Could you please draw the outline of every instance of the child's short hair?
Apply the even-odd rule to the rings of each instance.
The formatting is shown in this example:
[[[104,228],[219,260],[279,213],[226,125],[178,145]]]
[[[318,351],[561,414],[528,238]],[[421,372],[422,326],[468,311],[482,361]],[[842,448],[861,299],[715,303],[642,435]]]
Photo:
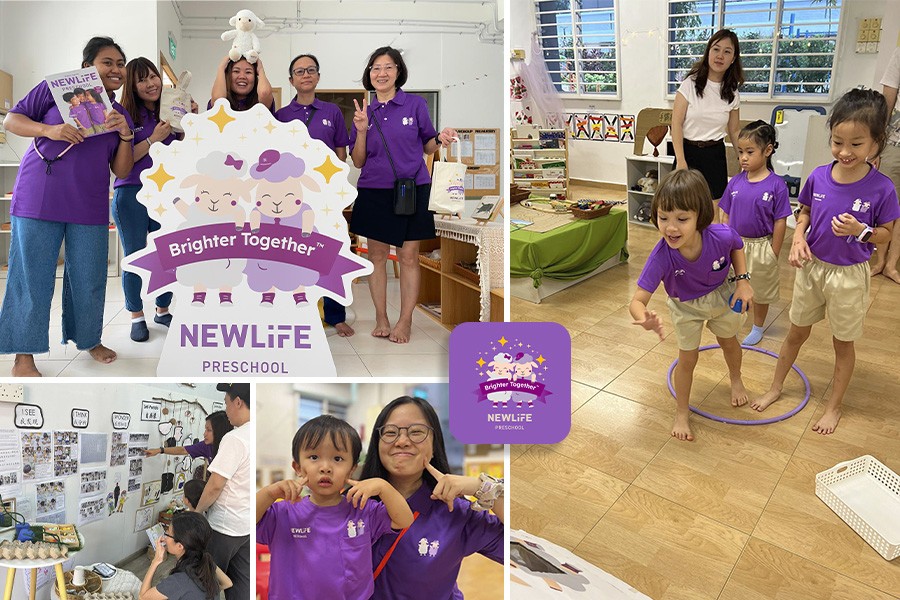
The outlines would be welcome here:
[[[878,146],[878,155],[883,151],[886,143],[886,135],[889,113],[885,97],[876,90],[856,88],[847,92],[836,102],[828,119],[828,125],[830,129],[844,122],[855,122],[869,128],[871,136]]]
[[[199,503],[200,499],[205,488],[206,482],[199,479],[191,479],[185,483],[183,488],[185,500],[187,500],[190,504],[191,508],[196,508]]]
[[[652,200],[650,219],[654,226],[658,227],[657,217],[659,211],[667,212],[677,210],[697,212],[697,229],[699,233],[712,223],[714,215],[712,199],[708,184],[702,174],[698,170],[687,169],[675,171],[663,178]]]
[[[292,456],[295,462],[299,463],[300,451],[305,448],[314,448],[328,435],[335,447],[341,451],[346,451],[348,443],[353,459],[353,465],[357,465],[361,451],[361,440],[355,429],[344,421],[330,415],[322,415],[306,422],[297,431],[292,442]]]
[[[769,144],[773,146],[773,155],[778,146],[775,128],[767,122],[762,120],[756,120],[743,128],[740,132],[738,138],[741,139],[749,139],[760,148],[764,151]],[[771,159],[772,154],[767,159],[767,169],[773,170]]]
[[[76,95],[72,92],[65,92],[62,97],[64,102],[70,102],[75,96]]]

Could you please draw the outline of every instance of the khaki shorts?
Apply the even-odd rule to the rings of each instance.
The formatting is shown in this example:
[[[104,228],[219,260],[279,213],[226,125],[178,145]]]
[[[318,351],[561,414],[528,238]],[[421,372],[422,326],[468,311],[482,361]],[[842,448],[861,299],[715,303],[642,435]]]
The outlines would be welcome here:
[[[723,338],[734,337],[740,329],[744,320],[744,314],[733,312],[728,303],[729,296],[734,292],[735,284],[726,281],[720,287],[706,295],[699,298],[683,302],[674,298],[669,298],[667,303],[670,310],[674,328],[678,341],[679,349],[687,351],[699,348],[704,323],[715,336]]]
[[[792,302],[789,315],[791,323],[800,327],[810,326],[824,319],[827,314],[834,337],[841,341],[853,341],[862,337],[864,318],[868,308],[870,288],[870,271],[868,263],[862,263],[846,266],[839,266],[814,259],[797,271],[794,284]]]
[[[778,301],[780,297],[779,288],[779,269],[778,260],[772,248],[772,236],[758,238],[743,238],[747,267],[752,279],[751,284],[753,291],[753,303],[768,305]]]

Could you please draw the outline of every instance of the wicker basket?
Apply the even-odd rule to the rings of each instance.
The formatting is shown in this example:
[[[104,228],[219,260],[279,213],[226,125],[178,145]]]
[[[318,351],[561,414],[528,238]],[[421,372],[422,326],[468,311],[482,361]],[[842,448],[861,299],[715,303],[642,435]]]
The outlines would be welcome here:
[[[515,184],[510,184],[510,205],[513,205],[527,199],[530,195],[530,190],[522,188]]]
[[[610,204],[606,204],[594,209],[587,210],[581,209],[575,206],[569,207],[574,217],[580,219],[593,219],[598,217],[607,215],[613,206]]]
[[[65,571],[63,574],[67,596],[72,597],[81,597],[88,593],[98,593],[101,591],[102,583],[100,576],[96,573],[89,570],[85,570],[85,584],[81,586],[77,586],[72,583],[73,571]],[[56,598],[59,598],[59,591],[57,586],[53,586]]]
[[[419,260],[420,264],[424,265],[436,270],[440,271],[441,266],[440,261],[430,258],[424,253],[419,253]]]
[[[456,274],[468,280],[477,285],[481,284],[479,274],[457,263],[453,265],[454,271]]]
[[[892,560],[900,556],[900,527],[896,518],[900,511],[900,476],[873,457],[867,455],[841,463],[816,475],[816,495],[886,560]]]

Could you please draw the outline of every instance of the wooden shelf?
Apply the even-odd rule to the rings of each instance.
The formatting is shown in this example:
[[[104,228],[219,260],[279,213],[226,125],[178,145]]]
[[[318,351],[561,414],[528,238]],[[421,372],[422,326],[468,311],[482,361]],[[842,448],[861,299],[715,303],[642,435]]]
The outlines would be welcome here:
[[[654,227],[651,222],[639,220],[635,217],[643,204],[648,204],[655,194],[631,189],[637,185],[637,181],[645,176],[648,171],[653,170],[657,171],[659,181],[673,171],[674,158],[669,156],[629,155],[626,159],[626,180],[628,205],[627,206],[627,218],[629,222],[649,227]]]

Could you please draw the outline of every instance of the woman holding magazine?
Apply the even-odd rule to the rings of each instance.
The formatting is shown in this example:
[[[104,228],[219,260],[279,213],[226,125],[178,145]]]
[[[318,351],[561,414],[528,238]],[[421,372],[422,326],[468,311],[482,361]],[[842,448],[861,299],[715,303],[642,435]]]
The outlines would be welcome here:
[[[49,352],[49,317],[60,249],[65,241],[62,300],[62,344],[70,341],[100,363],[112,363],[117,354],[101,344],[107,270],[110,170],[118,177],[127,177],[133,166],[131,118],[122,106],[113,99],[124,81],[125,56],[119,45],[107,37],[94,37],[84,47],[82,68],[95,67],[112,104],[105,123],[107,133],[90,136],[65,123],[46,81],[39,83],[3,119],[6,130],[16,135],[33,138],[33,142],[23,157],[14,189],[10,209],[12,228],[6,292],[0,310],[0,353],[16,354],[11,376],[40,376],[33,355]]]

